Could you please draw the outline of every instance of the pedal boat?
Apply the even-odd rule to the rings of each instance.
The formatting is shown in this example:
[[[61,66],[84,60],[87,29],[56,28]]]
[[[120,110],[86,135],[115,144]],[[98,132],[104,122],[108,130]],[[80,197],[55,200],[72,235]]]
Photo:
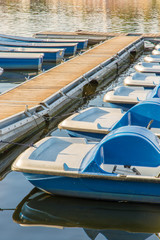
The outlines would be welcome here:
[[[126,112],[119,108],[92,107],[82,110],[78,113],[73,114],[61,122],[58,126],[59,129],[67,130],[68,134],[73,137],[84,137],[88,139],[86,140],[93,141],[98,141],[100,140],[113,130],[123,126],[131,125],[135,125],[145,127],[147,127],[160,138],[160,99],[150,99],[150,100],[142,102],[138,104],[131,108]]]
[[[119,86],[109,91],[104,95],[103,100],[105,102],[110,103],[111,106],[117,106],[129,108],[142,101],[147,100],[151,98],[159,98],[160,96],[160,84],[153,89],[146,89],[143,87],[137,87]]]
[[[150,131],[144,127],[132,126],[128,126],[117,129],[109,134],[98,143],[88,143],[85,139],[56,137],[47,137],[38,142],[35,146],[28,149],[19,156],[12,166],[12,170],[22,172],[30,182],[38,188],[48,193],[57,195],[95,199],[108,200],[140,202],[160,203],[160,180],[159,176],[160,170],[160,150],[159,139]]]
[[[160,49],[156,50],[158,49],[154,49],[152,52],[152,55],[160,55]]]
[[[60,123],[59,122],[58,128],[61,129],[67,130],[68,134],[73,137],[80,137],[84,138],[84,137],[91,141],[98,141],[100,140],[108,134],[111,130],[113,125],[120,119],[121,119],[124,114],[123,110],[119,108],[115,108],[95,107],[91,107],[80,111],[79,113],[76,113],[70,116],[64,120]]]
[[[155,88],[159,83],[160,85],[160,76],[158,76],[154,73],[142,73],[136,72],[131,74],[125,78],[123,83],[125,86],[136,87],[153,88]]]
[[[160,63],[160,55],[146,55],[148,56],[144,57],[144,61],[148,63]]]
[[[160,74],[160,65],[159,63],[155,63],[151,62],[153,63],[143,62],[139,62],[141,63],[136,64],[134,67],[136,71],[143,73],[155,73]]]
[[[155,47],[156,50],[160,50],[160,44],[157,44]]]

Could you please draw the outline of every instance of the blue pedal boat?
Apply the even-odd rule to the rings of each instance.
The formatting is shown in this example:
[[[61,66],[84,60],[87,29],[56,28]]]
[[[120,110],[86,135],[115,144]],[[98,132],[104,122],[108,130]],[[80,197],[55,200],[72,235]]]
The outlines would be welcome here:
[[[92,231],[96,230],[99,232],[106,230],[113,230],[116,235],[116,230],[123,231],[132,232],[132,234],[137,233],[147,233],[155,233],[160,231],[160,204],[145,204],[125,202],[106,201],[102,201],[87,199],[56,196],[50,195],[45,193],[41,191],[35,188],[18,204],[13,214],[13,221],[23,226],[34,226],[57,227],[57,228],[72,227],[72,228],[79,227]],[[152,221],[146,221],[146,219],[152,219]]]
[[[152,51],[152,55],[160,55],[160,49],[155,49]]]
[[[109,103],[112,107],[117,106],[128,108],[130,108],[136,104],[142,101],[147,100],[153,98],[159,98],[160,96],[160,84],[153,89],[146,89],[143,87],[137,87],[119,86],[115,88],[114,88],[106,93],[103,98],[103,101]]]
[[[150,54],[152,55],[148,55],[144,57],[144,61],[148,63],[160,63],[160,55],[154,55]]]
[[[48,193],[57,195],[95,199],[140,202],[160,203],[160,180],[159,176],[160,170],[160,150],[159,139],[150,131],[144,127],[132,126],[128,126],[119,128],[109,134],[98,143],[90,143],[83,139],[75,138],[47,137],[38,142],[34,147],[31,147],[19,156],[12,166],[12,170],[22,172],[30,182],[38,188]]]
[[[155,47],[156,50],[160,50],[160,44],[157,44]]]
[[[100,140],[108,134],[111,130],[115,123],[121,119],[125,113],[122,109],[118,108],[93,107],[90,107],[73,114],[65,119],[61,122],[59,123],[58,128],[61,130],[67,130],[67,132],[70,136],[74,137],[78,137],[87,138],[87,140],[94,141],[98,141]]]
[[[151,89],[156,87],[159,83],[160,85],[160,76],[156,75],[156,73],[142,73],[136,72],[134,73],[133,73],[126,77],[123,82],[125,86],[136,87],[142,87]]]
[[[134,67],[136,71],[143,73],[155,73],[159,75],[160,75],[160,64],[157,62],[151,63],[145,62],[141,62],[137,64],[134,66]]]
[[[99,141],[114,129],[124,126],[131,125],[140,126],[148,128],[160,138],[160,99],[154,98],[149,100],[140,103],[131,108],[126,112],[119,108],[92,107],[82,110],[78,113],[73,114],[61,122],[58,126],[59,129],[67,130],[68,134],[73,137],[84,137],[91,141]]]
[[[88,44],[88,39],[43,39],[39,38],[27,37],[18,36],[8,35],[0,34],[0,41],[5,41],[18,42],[35,43],[76,43],[77,45],[77,50],[83,50],[87,48]]]
[[[3,69],[8,70],[41,70],[43,61],[43,54],[41,53],[23,53],[5,52],[0,52],[0,65]]]
[[[2,52],[13,53],[11,52],[18,53],[36,53],[43,54],[43,62],[52,62],[59,63],[63,60],[64,56],[65,49],[61,49],[53,48],[55,49],[45,48],[30,48],[14,47],[0,47],[0,53]]]
[[[65,57],[67,57],[75,55],[77,51],[77,43],[38,43],[26,42],[28,43],[24,42],[15,42],[0,41],[0,47],[13,47],[30,48],[46,48],[53,49],[58,48],[58,49],[62,48],[65,49]]]

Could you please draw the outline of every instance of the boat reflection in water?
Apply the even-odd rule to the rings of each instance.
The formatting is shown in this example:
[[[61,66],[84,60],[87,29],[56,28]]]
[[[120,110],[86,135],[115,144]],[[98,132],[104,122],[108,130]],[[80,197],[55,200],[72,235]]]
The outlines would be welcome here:
[[[115,202],[80,199],[65,197],[54,196],[46,194],[34,188],[22,201],[17,207],[13,215],[13,220],[22,226],[41,226],[62,228],[67,227],[78,227],[83,228],[89,239],[99,240],[100,239],[116,240],[120,239],[127,240],[143,240],[160,239],[159,231],[160,233],[160,205],[156,204],[144,204],[121,202]]]

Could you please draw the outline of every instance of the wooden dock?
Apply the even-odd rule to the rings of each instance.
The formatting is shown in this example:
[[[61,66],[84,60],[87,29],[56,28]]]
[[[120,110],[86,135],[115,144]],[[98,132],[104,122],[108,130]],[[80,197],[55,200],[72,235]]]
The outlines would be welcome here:
[[[2,120],[18,113],[25,110],[25,106],[28,105],[29,108],[33,107],[41,102],[79,77],[95,67],[99,64],[110,58],[124,48],[135,41],[141,37],[137,36],[120,36],[110,39],[88,51],[87,52],[68,61],[44,73],[39,75],[32,79],[5,93],[0,96],[0,108],[2,109],[0,112],[0,120]]]

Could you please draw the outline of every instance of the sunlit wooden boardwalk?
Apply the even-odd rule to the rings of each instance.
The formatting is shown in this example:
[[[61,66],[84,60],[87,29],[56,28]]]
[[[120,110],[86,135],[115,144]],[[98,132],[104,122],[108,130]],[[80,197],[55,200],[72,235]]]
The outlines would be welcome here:
[[[108,40],[101,44],[95,47],[81,55],[74,58],[44,73],[39,75],[31,80],[25,82],[19,86],[1,95],[0,96],[0,109],[1,107],[0,116],[0,120],[7,118],[11,116],[20,112],[24,111],[26,104],[30,108],[38,104],[47,98],[51,95],[59,90],[79,77],[95,67],[99,64],[103,62],[119,52],[119,51],[123,49],[141,37],[137,36],[119,36]]]

